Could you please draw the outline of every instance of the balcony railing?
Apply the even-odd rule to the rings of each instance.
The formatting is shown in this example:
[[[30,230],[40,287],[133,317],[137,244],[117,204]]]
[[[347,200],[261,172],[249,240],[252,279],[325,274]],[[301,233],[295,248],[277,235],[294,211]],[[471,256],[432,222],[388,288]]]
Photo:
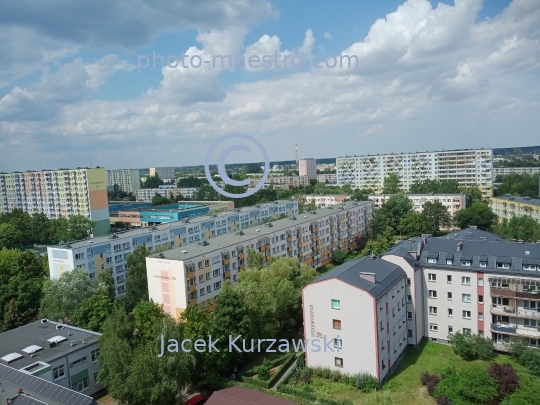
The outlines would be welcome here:
[[[540,337],[540,327],[528,327],[523,325],[519,325],[510,323],[497,323],[491,325],[491,330],[497,332],[502,333],[513,334],[531,337],[536,338]]]
[[[492,287],[490,292],[492,296],[497,296],[513,298],[523,298],[536,300],[540,300],[540,292],[518,291],[508,288],[504,288]]]

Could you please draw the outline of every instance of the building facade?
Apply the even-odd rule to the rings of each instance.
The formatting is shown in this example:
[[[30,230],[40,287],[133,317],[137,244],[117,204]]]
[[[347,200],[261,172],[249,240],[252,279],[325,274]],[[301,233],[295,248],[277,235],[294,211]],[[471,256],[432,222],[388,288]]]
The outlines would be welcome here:
[[[63,217],[68,218],[75,215],[81,215],[97,223],[92,232],[96,236],[107,234],[110,230],[105,168],[80,168],[71,170],[51,170],[35,172],[15,172],[7,174],[0,173],[0,213],[20,209],[30,214],[43,213],[50,219]]]
[[[349,199],[349,196],[345,194],[341,194],[337,195],[306,195],[306,202],[309,203],[314,202],[318,208],[326,207],[326,206],[342,204]]]
[[[540,223],[540,199],[533,199],[529,197],[523,197],[507,195],[505,196],[495,197],[491,198],[489,204],[492,212],[498,215],[500,220],[505,219],[509,220],[514,217],[526,216]]]
[[[147,258],[147,272],[150,298],[156,302],[164,305],[164,311],[178,318],[188,305],[197,305],[210,311],[214,308],[216,297],[225,281],[237,282],[239,272],[246,270],[247,248],[253,248],[262,254],[264,264],[272,257],[292,257],[306,265],[318,268],[327,264],[332,260],[333,253],[337,250],[349,251],[355,247],[357,235],[365,232],[367,224],[372,216],[372,202],[353,202],[346,206],[338,207],[329,207],[254,227],[224,237],[211,240],[206,244],[196,244],[152,255]]]
[[[127,257],[139,245],[144,245],[151,250],[158,248],[164,249],[181,247],[207,241],[220,236],[229,235],[241,230],[261,224],[266,221],[277,219],[281,216],[298,215],[298,201],[279,201],[275,203],[249,207],[222,212],[217,215],[204,215],[193,218],[171,223],[120,232],[112,235],[98,237],[61,245],[47,247],[50,275],[51,279],[57,279],[65,272],[69,272],[76,268],[86,269],[91,279],[97,278],[98,273],[107,269],[112,269],[117,295],[125,294],[125,281],[127,277]]]
[[[337,174],[335,173],[331,173],[333,174],[317,174],[317,181],[320,183],[326,183],[333,184],[337,184]]]
[[[161,180],[170,180],[175,179],[176,175],[176,172],[174,167],[155,167],[149,169],[149,174],[150,176],[154,176],[157,174]]]
[[[406,345],[417,345],[422,338],[448,344],[450,336],[456,332],[478,334],[492,340],[497,350],[508,351],[508,343],[513,336],[525,339],[530,346],[540,347],[539,309],[540,305],[540,243],[523,243],[503,241],[495,235],[474,229],[467,229],[439,238],[425,235],[399,243],[378,258],[364,258],[349,262],[316,279],[303,289],[304,337],[325,335],[344,340],[336,342],[344,349],[339,353],[307,353],[308,366],[321,365],[354,373],[367,370],[381,382],[400,356],[402,332],[406,332]],[[382,262],[397,266],[389,277],[389,267]],[[359,303],[364,309],[359,317]],[[356,325],[363,325],[360,331]]]
[[[164,197],[171,198],[169,197],[175,198],[180,195],[185,198],[191,199],[195,197],[198,190],[198,188],[180,188],[172,187],[168,188],[160,186],[160,188],[139,189],[135,192],[136,200],[146,202],[151,202],[153,197],[157,194]]]
[[[45,380],[69,389],[91,395],[105,388],[96,381],[97,374],[101,368],[98,363],[100,333],[74,327],[43,319],[0,334],[0,363],[6,366]]]
[[[140,173],[139,169],[118,169],[114,170],[106,170],[107,180],[107,187],[114,187],[115,184],[118,185],[120,190],[127,193],[135,193],[136,190],[140,189]]]
[[[439,202],[446,207],[450,215],[454,216],[457,211],[466,208],[466,194],[407,194],[407,196],[413,203],[413,211],[420,213],[423,211],[423,207],[426,202]],[[374,202],[375,209],[381,208],[382,205],[389,200],[392,194],[371,194],[367,197]]]
[[[317,168],[316,159],[312,158],[307,158],[305,159],[300,159],[299,162],[299,176],[307,176],[310,180],[313,179],[317,179]]]
[[[400,177],[403,189],[407,192],[413,183],[429,179],[442,180],[456,180],[460,186],[467,187],[477,185],[485,198],[491,197],[493,193],[493,154],[491,149],[479,149],[477,150],[461,150],[415,153],[342,157],[336,159],[337,169],[337,180],[339,187],[348,184],[357,189],[371,189],[378,193],[382,191],[384,179],[392,173],[397,173]]]
[[[533,175],[533,174],[540,173],[540,167],[505,167],[501,168],[495,168],[493,169],[494,177],[501,175],[512,174],[522,174],[527,173]]]

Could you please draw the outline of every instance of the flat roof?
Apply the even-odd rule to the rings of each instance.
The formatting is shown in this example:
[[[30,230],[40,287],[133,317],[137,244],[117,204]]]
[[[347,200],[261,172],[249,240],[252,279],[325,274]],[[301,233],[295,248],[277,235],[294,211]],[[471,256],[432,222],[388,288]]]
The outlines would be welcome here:
[[[441,193],[437,194],[433,193],[424,193],[418,194],[406,193],[402,193],[408,196],[462,196],[466,194],[462,193]],[[391,196],[395,194],[393,194],[370,194],[367,196]]]
[[[266,224],[262,224],[242,230],[243,235],[239,235],[234,233],[226,234],[215,238],[209,239],[208,245],[196,244],[192,244],[147,256],[151,258],[158,258],[170,260],[189,260],[194,257],[206,254],[229,247],[239,245],[256,238],[261,238],[274,233],[280,232],[295,226],[299,226],[313,222],[325,217],[342,213],[349,209],[366,205],[371,205],[372,201],[360,201],[358,202],[347,202],[345,205],[331,206],[315,210],[315,214],[310,212],[296,215],[296,221],[289,218],[274,221],[270,223],[271,227]]]
[[[353,158],[374,157],[381,156],[379,157],[388,156],[395,156],[415,154],[443,153],[458,152],[462,152],[485,151],[492,151],[493,154],[493,148],[473,148],[469,149],[456,149],[437,151],[427,151],[405,152],[400,152],[384,154],[366,155],[342,156],[336,158],[336,159],[345,158]]]
[[[116,210],[119,212],[179,212],[183,212],[192,209],[204,207],[210,208],[210,205],[198,204],[189,204],[180,203],[176,204],[170,204],[153,206],[151,205],[147,205],[142,207],[138,207],[121,209]]]
[[[534,199],[530,197],[510,196],[498,196],[496,197],[492,197],[492,199],[496,199],[503,200],[510,202],[515,202],[519,203],[532,205],[536,206],[540,206],[540,199]]]
[[[103,236],[70,242],[71,247],[67,248],[65,243],[56,245],[50,245],[47,247],[55,248],[70,249],[74,249],[86,247],[93,245],[98,245],[102,243],[110,243],[112,234],[103,235]],[[118,237],[116,240],[135,237],[148,234],[152,232],[152,228],[148,227],[145,227],[116,233]],[[260,207],[252,206],[240,208],[236,208],[232,210],[228,210],[217,214],[218,217],[231,215],[237,212],[244,213],[259,209],[269,208],[275,205],[274,203],[267,203],[265,204],[261,204]],[[165,231],[172,227],[181,226],[185,224],[183,220],[161,224],[155,226],[158,231]],[[190,219],[190,224],[194,224],[210,220],[214,217],[210,215],[200,215]],[[295,200],[278,200],[277,203],[280,204],[295,202]]]
[[[6,365],[13,368],[20,369],[40,361],[47,363],[98,341],[101,334],[96,332],[86,330],[48,320],[46,323],[42,324],[40,320],[0,334],[0,358],[13,353],[19,353],[22,357],[8,362],[0,359],[0,364]],[[23,350],[35,346],[41,347],[43,350],[36,350],[33,358]],[[50,338],[61,337],[65,339],[54,347],[50,348]],[[65,325],[62,329],[57,330],[56,325]],[[75,340],[75,345],[71,347],[70,342]],[[82,340],[86,341],[83,347]],[[68,337],[68,330],[70,334]]]

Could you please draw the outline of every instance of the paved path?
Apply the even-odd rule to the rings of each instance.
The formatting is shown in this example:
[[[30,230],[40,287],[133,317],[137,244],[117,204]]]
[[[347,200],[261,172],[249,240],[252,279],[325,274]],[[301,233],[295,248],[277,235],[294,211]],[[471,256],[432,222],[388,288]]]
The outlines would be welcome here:
[[[295,357],[295,360],[289,367],[282,376],[270,389],[276,391],[277,391],[277,386],[283,382],[294,369],[295,367],[296,369],[296,364],[299,354],[297,353]]]

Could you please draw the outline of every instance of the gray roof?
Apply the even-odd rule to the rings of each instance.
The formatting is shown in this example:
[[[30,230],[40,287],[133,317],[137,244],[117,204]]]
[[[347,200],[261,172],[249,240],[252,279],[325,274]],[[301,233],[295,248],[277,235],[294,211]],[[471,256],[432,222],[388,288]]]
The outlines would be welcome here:
[[[361,201],[356,203],[350,202],[344,205],[326,207],[316,210],[314,215],[312,212],[297,215],[295,221],[289,218],[278,220],[271,222],[272,227],[262,224],[242,230],[243,235],[239,235],[231,233],[207,240],[208,245],[191,244],[148,256],[154,258],[158,258],[161,253],[166,260],[180,260],[184,261],[202,255],[207,254],[238,245],[244,245],[248,241],[269,236],[275,233],[283,231],[292,227],[301,226],[321,219],[322,218],[342,213],[346,210],[358,206],[367,205],[371,205],[372,201]]]
[[[47,403],[33,398],[27,395],[23,394],[22,394],[11,400],[11,405],[48,405]]]
[[[98,341],[101,334],[96,332],[86,330],[66,325],[63,329],[57,330],[55,325],[63,325],[49,320],[46,324],[42,324],[40,320],[0,334],[0,358],[12,353],[19,353],[23,357],[8,364],[4,361],[0,359],[0,363],[18,369],[22,368],[40,361],[47,363],[65,355],[79,350],[89,344],[92,344]],[[36,345],[43,348],[32,357],[22,350],[32,345]],[[67,339],[51,348],[47,340],[57,336],[62,336]],[[70,340],[75,341],[75,346],[70,346]],[[84,338],[85,344],[81,344]],[[66,334],[69,330],[70,335]]]
[[[518,274],[522,276],[535,276],[540,277],[540,271],[523,270],[523,264],[535,264],[540,263],[540,244],[536,243],[523,243],[495,240],[491,241],[487,240],[450,240],[442,238],[428,238],[427,242],[422,251],[420,259],[421,266],[436,267],[442,267],[456,269],[462,269],[468,271],[489,271],[490,273],[511,274]],[[438,253],[438,258],[437,263],[427,263],[428,256],[432,256],[432,253]],[[497,268],[497,263],[506,263],[510,264],[510,269]],[[461,266],[461,260],[471,260],[471,266]],[[487,267],[480,267],[480,262],[486,262],[487,258]],[[453,264],[446,264],[446,259],[453,259]],[[461,250],[457,250],[458,243],[462,243]]]
[[[540,199],[534,199],[530,197],[508,196],[496,196],[498,197],[493,197],[494,199],[505,200],[509,203],[515,202],[537,206],[540,206]]]
[[[477,229],[470,228],[466,228],[461,230],[449,233],[450,234],[434,239],[451,239],[461,241],[469,240],[472,241],[476,240],[497,241],[501,241],[505,240],[499,237],[499,236],[492,233]]]
[[[42,400],[47,400],[54,401],[55,404],[70,405],[91,405],[93,401],[92,397],[80,393],[42,379],[0,364],[0,381],[9,385],[7,388],[13,390],[14,387],[18,388],[22,388],[24,393],[32,397],[38,397]],[[29,398],[21,395],[12,404],[25,405],[30,405],[43,404],[43,402],[38,402],[34,399]]]
[[[400,266],[379,258],[365,257],[347,262],[317,278],[310,283],[311,284],[331,279],[337,279],[368,292],[377,300],[381,297],[401,279],[407,276],[405,272]],[[359,277],[361,272],[375,273],[376,283],[372,283]]]

